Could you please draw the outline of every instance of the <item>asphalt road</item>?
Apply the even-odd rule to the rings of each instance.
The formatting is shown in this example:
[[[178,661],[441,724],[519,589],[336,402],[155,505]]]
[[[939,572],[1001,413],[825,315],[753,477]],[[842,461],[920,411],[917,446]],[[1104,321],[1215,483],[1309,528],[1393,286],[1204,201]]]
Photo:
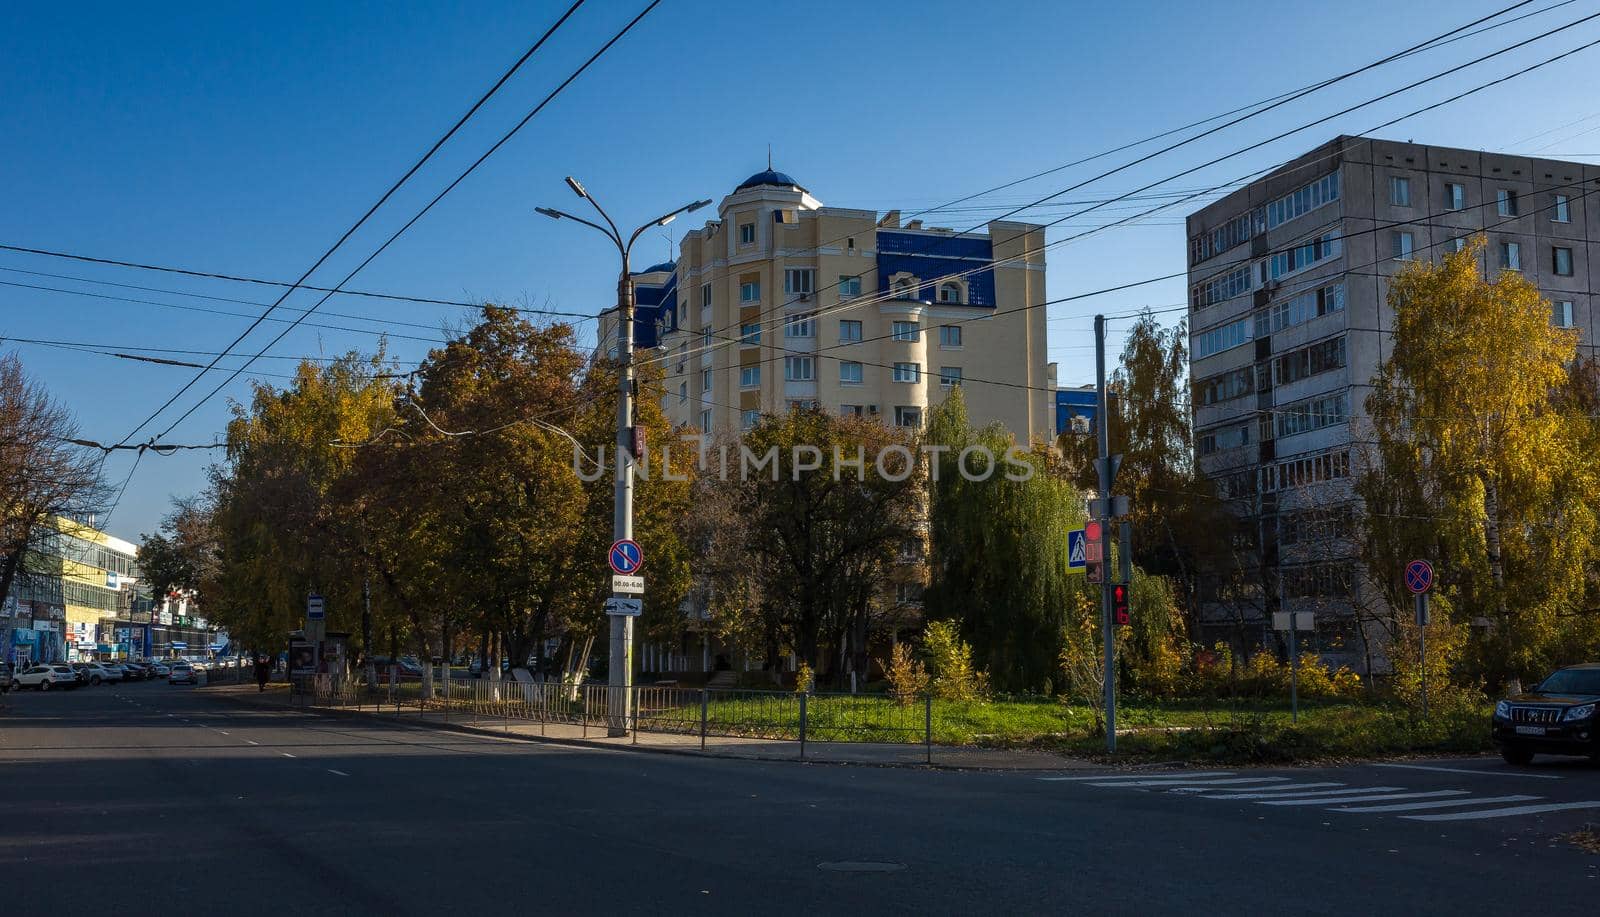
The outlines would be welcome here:
[[[98,902],[123,915],[221,909],[231,914],[458,914],[510,907],[560,913],[1031,913],[1592,914],[1600,900],[1600,858],[1557,839],[1600,818],[1600,769],[1584,761],[1513,770],[1487,758],[1306,770],[1003,774],[736,761],[547,745],[352,719],[250,709],[188,689],[148,683],[6,697],[0,723],[0,895],[7,902],[49,902],[51,914],[100,913]]]

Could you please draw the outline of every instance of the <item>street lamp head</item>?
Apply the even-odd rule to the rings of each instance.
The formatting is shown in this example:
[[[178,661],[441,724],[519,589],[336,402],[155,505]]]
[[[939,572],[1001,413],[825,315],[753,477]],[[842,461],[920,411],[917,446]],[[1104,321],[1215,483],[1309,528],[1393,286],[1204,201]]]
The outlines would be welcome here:
[[[713,202],[709,199],[704,199],[693,202],[686,208],[685,212],[692,212],[702,208],[711,204]]]
[[[669,214],[656,222],[655,226],[665,226],[675,220],[678,214]]]
[[[567,176],[564,181],[573,191],[577,196],[584,199],[589,199],[586,191],[580,182],[571,176]]]
[[[545,207],[536,207],[535,210],[538,213],[553,219],[558,220],[562,218],[563,214],[559,211]]]

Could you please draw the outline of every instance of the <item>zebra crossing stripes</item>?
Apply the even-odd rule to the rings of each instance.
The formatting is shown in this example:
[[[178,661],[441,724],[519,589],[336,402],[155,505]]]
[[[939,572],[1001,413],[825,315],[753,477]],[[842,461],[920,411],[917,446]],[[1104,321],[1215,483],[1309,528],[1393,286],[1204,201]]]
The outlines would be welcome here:
[[[1320,808],[1326,811],[1354,814],[1387,815],[1416,821],[1445,822],[1494,819],[1567,811],[1600,809],[1600,800],[1548,802],[1545,797],[1527,794],[1478,796],[1463,788],[1419,789],[1390,785],[1364,786],[1332,781],[1298,781],[1282,776],[1243,777],[1228,771],[1206,771],[1189,773],[1103,775],[1079,777],[1041,777],[1036,779],[1081,781],[1097,789],[1127,789],[1218,801],[1231,801],[1286,808]]]
[[[1483,798],[1475,797],[1425,802],[1416,802],[1355,806],[1342,806],[1329,809],[1328,811],[1356,813],[1378,813],[1422,810],[1477,805],[1529,801],[1541,798],[1536,796],[1520,795]]]

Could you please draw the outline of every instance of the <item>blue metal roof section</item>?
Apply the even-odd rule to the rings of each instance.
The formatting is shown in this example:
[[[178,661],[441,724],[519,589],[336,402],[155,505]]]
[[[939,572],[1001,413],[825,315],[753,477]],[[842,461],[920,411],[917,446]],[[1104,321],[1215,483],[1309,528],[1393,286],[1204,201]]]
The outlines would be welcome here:
[[[993,264],[991,240],[985,236],[940,236],[879,230],[877,234],[877,262],[880,293],[888,293],[892,275],[904,272],[926,281],[946,275],[963,274],[984,263]],[[968,296],[967,305],[993,308],[996,304],[994,273],[990,267],[965,276]],[[916,298],[937,300],[936,291],[930,288],[920,291]]]
[[[671,261],[667,261],[652,265],[639,271],[632,272],[635,276],[641,274],[646,274],[660,272],[670,272],[675,270],[675,262]]]
[[[774,186],[797,189],[805,193],[806,189],[798,184],[793,178],[784,173],[772,170],[770,169],[754,174],[736,187],[736,192],[744,189],[763,186]]]
[[[1095,433],[1094,421],[1098,411],[1097,393],[1092,389],[1058,389],[1055,393],[1056,423],[1056,434],[1060,435],[1071,430],[1071,419],[1075,416],[1087,418],[1089,425],[1088,433]]]
[[[635,285],[635,303],[634,344],[636,348],[652,348],[658,345],[660,335],[676,328],[677,314],[677,276],[674,272],[663,286]],[[659,270],[672,270],[673,266],[669,263],[652,267],[641,273],[650,273]]]

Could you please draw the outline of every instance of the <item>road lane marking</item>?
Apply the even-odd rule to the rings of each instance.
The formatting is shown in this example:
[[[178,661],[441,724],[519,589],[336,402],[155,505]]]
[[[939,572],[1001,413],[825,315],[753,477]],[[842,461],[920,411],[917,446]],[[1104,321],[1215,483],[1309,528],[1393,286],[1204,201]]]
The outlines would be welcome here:
[[[1470,794],[1464,790],[1441,790],[1439,791],[1346,796],[1338,799],[1318,798],[1305,798],[1282,800],[1258,800],[1255,804],[1273,806],[1294,806],[1327,805],[1331,802],[1337,803],[1350,802],[1381,801],[1407,799],[1434,798],[1449,796],[1465,796]]]
[[[1144,773],[1142,774],[1116,775],[1103,774],[1088,776],[1051,776],[1035,778],[1041,781],[1054,782],[1146,780],[1164,775]],[[1194,773],[1174,773],[1165,775],[1165,779],[1184,779],[1231,776],[1236,772],[1196,772]]]
[[[328,769],[329,773],[343,777],[349,777],[349,774],[336,769]]]
[[[1401,791],[1403,787],[1378,786],[1376,787],[1359,787],[1339,789],[1280,793],[1268,793],[1265,787],[1258,791],[1252,788],[1244,788],[1241,792],[1221,794],[1209,794],[1200,798],[1228,800],[1233,799],[1306,798],[1345,797],[1355,794],[1365,794]],[[1333,798],[1328,801],[1342,801],[1339,799]]]
[[[1091,786],[1100,787],[1136,787],[1140,788],[1189,787],[1258,784],[1289,781],[1288,777],[1267,777],[1263,778],[1229,778],[1186,780],[1151,780],[1115,783],[1092,783]]]
[[[1256,797],[1284,797],[1304,795],[1306,790],[1336,787],[1345,787],[1346,784],[1335,782],[1309,782],[1266,786],[1258,788],[1254,787],[1238,788],[1248,792],[1235,794],[1234,788],[1225,788],[1221,794],[1207,798],[1239,798],[1243,796]],[[1193,789],[1194,793],[1209,792],[1209,788],[1202,787]],[[1360,792],[1368,792],[1366,788]]]
[[[1330,808],[1328,811],[1364,813],[1389,812],[1434,809],[1452,807],[1537,800],[1543,797],[1524,795],[1512,795],[1497,797],[1474,797],[1427,802],[1420,802],[1341,807]]]
[[[1591,809],[1600,808],[1600,801],[1583,801],[1567,803],[1554,803],[1465,812],[1422,815],[1399,816],[1407,819],[1429,821],[1450,821],[1484,819],[1578,809]]]
[[[255,745],[259,745],[259,743],[252,740],[245,740],[248,744]]]
[[[1538,774],[1498,770],[1488,770],[1400,764],[1377,764],[1373,767],[1379,767],[1453,773],[1468,774],[1480,776],[1524,777],[1534,779],[1565,779],[1561,776],[1546,774]]]
[[[295,758],[296,756],[290,753],[282,752],[281,755],[288,758]]]
[[[228,731],[218,730],[220,734],[225,735],[229,735]]]

